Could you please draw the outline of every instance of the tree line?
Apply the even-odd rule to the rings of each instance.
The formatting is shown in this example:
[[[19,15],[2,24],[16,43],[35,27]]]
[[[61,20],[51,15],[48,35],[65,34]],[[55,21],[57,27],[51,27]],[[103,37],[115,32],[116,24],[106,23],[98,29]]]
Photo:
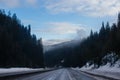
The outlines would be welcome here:
[[[16,14],[11,15],[11,14],[9,11],[7,15],[4,10],[0,10],[0,67],[44,67],[43,49],[42,43],[42,39],[37,40],[36,36],[31,34],[31,27],[30,25],[26,26],[25,27],[17,17]]]
[[[77,66],[81,67],[87,63],[88,62],[95,65],[95,67],[99,67],[101,65],[105,65],[108,61],[108,59],[103,57],[112,53],[116,56],[113,62],[110,62],[112,66],[119,58],[120,60],[120,13],[118,14],[118,18],[117,22],[112,24],[112,26],[109,25],[109,23],[108,21],[105,25],[103,21],[102,23],[101,28],[99,31],[100,32],[93,32],[91,29],[90,35],[86,38],[81,41],[83,42],[81,42],[76,46],[74,48],[66,47],[55,50],[51,50],[45,53],[48,53],[46,54],[45,54],[45,58],[47,66],[49,66],[50,63],[52,65],[50,66],[62,65],[60,66],[69,67],[79,67]],[[61,63],[62,60],[64,60],[65,61]],[[50,60],[47,60],[48,59]]]

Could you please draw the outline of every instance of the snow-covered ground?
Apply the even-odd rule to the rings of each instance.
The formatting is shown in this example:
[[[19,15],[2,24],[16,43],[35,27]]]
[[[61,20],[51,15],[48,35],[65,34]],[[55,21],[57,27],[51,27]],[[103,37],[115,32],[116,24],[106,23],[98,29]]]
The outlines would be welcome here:
[[[0,68],[0,77],[8,76],[17,75],[24,74],[37,72],[42,71],[47,71],[52,69],[50,68],[38,68],[34,69],[30,68]]]
[[[93,65],[92,65],[88,67],[84,66],[81,68],[76,68],[76,70],[79,70],[84,71],[90,73],[104,76],[116,79],[120,79],[120,64],[118,63],[120,63],[118,60],[114,66],[109,65],[111,64],[109,63],[105,64],[107,65],[101,66],[99,68],[95,69],[93,67]]]
[[[43,68],[36,69],[28,68],[0,68],[0,74],[5,73],[17,72],[30,71],[43,70],[45,69]]]

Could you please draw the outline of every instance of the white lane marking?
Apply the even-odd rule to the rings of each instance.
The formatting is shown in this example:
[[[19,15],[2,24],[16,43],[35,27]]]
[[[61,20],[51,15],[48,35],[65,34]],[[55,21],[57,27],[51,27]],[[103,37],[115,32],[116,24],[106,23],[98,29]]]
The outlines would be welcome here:
[[[47,77],[42,79],[43,80],[54,80],[61,74],[63,70],[61,69],[59,70],[58,70],[53,73],[52,72],[49,76],[45,76]]]
[[[75,78],[71,76],[69,71],[67,69],[67,73],[69,80],[77,80]]]

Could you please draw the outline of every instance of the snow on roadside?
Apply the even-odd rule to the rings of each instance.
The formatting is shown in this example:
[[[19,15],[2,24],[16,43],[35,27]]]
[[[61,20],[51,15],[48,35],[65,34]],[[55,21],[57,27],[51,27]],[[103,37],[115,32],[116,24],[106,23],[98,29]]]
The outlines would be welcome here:
[[[33,71],[42,70],[46,70],[43,68],[34,69],[30,68],[0,68],[0,74],[7,73],[19,72],[28,71]]]
[[[92,67],[95,65],[88,66],[90,67],[86,66],[88,67],[84,66],[81,68],[77,68],[77,70],[78,70],[84,71],[90,73],[104,76],[109,77],[116,79],[120,79],[120,60],[116,62],[117,63],[113,65],[115,66],[110,66],[110,63],[105,64],[107,65],[101,66],[99,68],[95,69]]]

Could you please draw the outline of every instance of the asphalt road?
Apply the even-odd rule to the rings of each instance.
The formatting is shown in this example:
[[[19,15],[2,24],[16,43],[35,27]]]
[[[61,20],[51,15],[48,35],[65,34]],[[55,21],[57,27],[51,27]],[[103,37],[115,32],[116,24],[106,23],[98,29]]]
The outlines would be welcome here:
[[[60,69],[47,72],[34,74],[23,76],[19,77],[21,76],[18,77],[5,79],[6,80],[95,80],[95,79],[79,71],[68,68],[63,68],[65,69]]]

